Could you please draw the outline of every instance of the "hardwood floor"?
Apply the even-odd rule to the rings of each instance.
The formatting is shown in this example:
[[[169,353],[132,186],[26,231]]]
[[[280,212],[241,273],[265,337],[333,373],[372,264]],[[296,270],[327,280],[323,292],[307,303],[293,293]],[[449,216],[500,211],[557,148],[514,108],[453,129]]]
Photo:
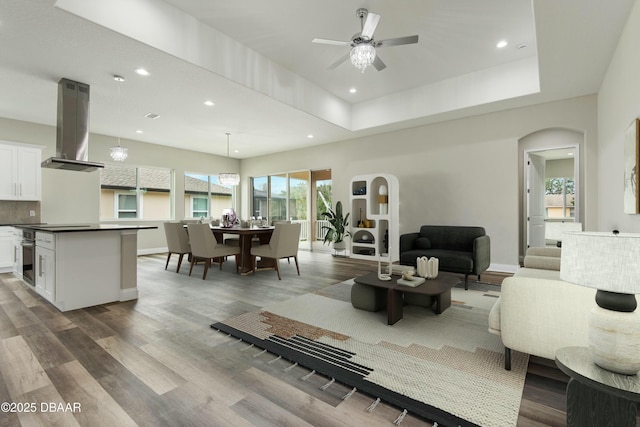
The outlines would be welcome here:
[[[19,412],[0,412],[0,426],[62,425],[99,426],[232,426],[294,426],[391,425],[402,410],[381,402],[372,412],[364,411],[375,399],[359,392],[344,400],[349,388],[339,383],[321,391],[327,379],[315,374],[306,381],[299,380],[309,371],[299,366],[285,372],[290,363],[247,346],[210,328],[211,323],[316,290],[375,269],[374,263],[337,257],[324,253],[301,251],[299,255],[301,276],[296,275],[295,264],[281,263],[282,280],[278,281],[275,271],[260,271],[252,276],[237,276],[233,260],[224,264],[223,271],[211,270],[206,281],[201,280],[203,266],[195,266],[192,278],[186,268],[175,274],[176,259],[164,270],[166,255],[143,256],[138,259],[139,300],[61,313],[11,274],[0,274],[0,402],[14,402]],[[549,361],[531,358],[520,411],[519,426],[565,426],[565,405],[564,388],[568,379]],[[429,422],[408,414],[401,426],[431,426]],[[484,281],[500,284],[504,274],[485,274]]]

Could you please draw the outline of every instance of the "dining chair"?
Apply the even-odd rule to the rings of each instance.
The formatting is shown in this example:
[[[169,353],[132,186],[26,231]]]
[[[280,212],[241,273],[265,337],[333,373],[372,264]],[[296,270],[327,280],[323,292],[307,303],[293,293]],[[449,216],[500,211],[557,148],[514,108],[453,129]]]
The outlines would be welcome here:
[[[178,222],[164,222],[164,229],[167,242],[168,252],[165,268],[166,271],[172,254],[178,254],[179,257],[176,271],[178,274],[185,254],[191,255],[191,248],[189,242],[189,237],[182,223]]]
[[[189,275],[191,275],[194,264],[199,260],[205,260],[203,279],[205,279],[209,268],[214,258],[219,264],[221,269],[226,256],[240,254],[240,248],[236,246],[229,246],[217,243],[215,237],[211,231],[209,224],[187,224],[192,251],[191,264]],[[238,271],[238,264],[236,261],[236,271]]]
[[[268,244],[264,244],[251,248],[252,262],[252,273],[256,271],[256,260],[258,256],[262,259],[273,259],[274,263],[274,267],[277,273],[279,281],[281,277],[279,266],[279,259],[293,257],[295,262],[298,275],[300,275],[299,265],[297,257],[301,227],[301,223],[276,223],[275,228]]]

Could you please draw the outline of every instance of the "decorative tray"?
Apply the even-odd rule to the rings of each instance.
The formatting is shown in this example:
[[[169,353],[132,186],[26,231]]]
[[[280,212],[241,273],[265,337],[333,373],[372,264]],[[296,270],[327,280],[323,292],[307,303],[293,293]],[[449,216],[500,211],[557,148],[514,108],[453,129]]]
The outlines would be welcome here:
[[[412,287],[416,287],[424,283],[425,282],[425,278],[419,277],[415,277],[411,280],[406,280],[401,278],[397,280],[397,284]]]

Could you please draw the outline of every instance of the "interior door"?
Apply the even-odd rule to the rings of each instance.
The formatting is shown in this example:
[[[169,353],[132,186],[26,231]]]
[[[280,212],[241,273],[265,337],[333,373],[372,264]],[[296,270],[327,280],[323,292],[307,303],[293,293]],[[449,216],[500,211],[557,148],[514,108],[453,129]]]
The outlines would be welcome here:
[[[539,155],[529,152],[527,164],[527,222],[528,226],[527,231],[527,243],[528,247],[540,247],[545,246],[545,158]]]

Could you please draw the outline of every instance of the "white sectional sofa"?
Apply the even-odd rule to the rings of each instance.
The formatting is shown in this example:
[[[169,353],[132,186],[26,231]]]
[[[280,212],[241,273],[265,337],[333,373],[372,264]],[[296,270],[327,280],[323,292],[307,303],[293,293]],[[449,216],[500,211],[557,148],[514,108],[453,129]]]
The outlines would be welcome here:
[[[555,359],[555,354],[558,349],[569,346],[588,346],[588,315],[595,303],[595,290],[560,280],[560,259],[561,249],[552,247],[529,248],[524,260],[524,267],[518,269],[514,276],[504,280],[501,289],[501,295],[490,312],[489,321],[489,332],[500,335],[505,347],[505,369],[511,370],[511,350],[517,351],[550,359]]]

